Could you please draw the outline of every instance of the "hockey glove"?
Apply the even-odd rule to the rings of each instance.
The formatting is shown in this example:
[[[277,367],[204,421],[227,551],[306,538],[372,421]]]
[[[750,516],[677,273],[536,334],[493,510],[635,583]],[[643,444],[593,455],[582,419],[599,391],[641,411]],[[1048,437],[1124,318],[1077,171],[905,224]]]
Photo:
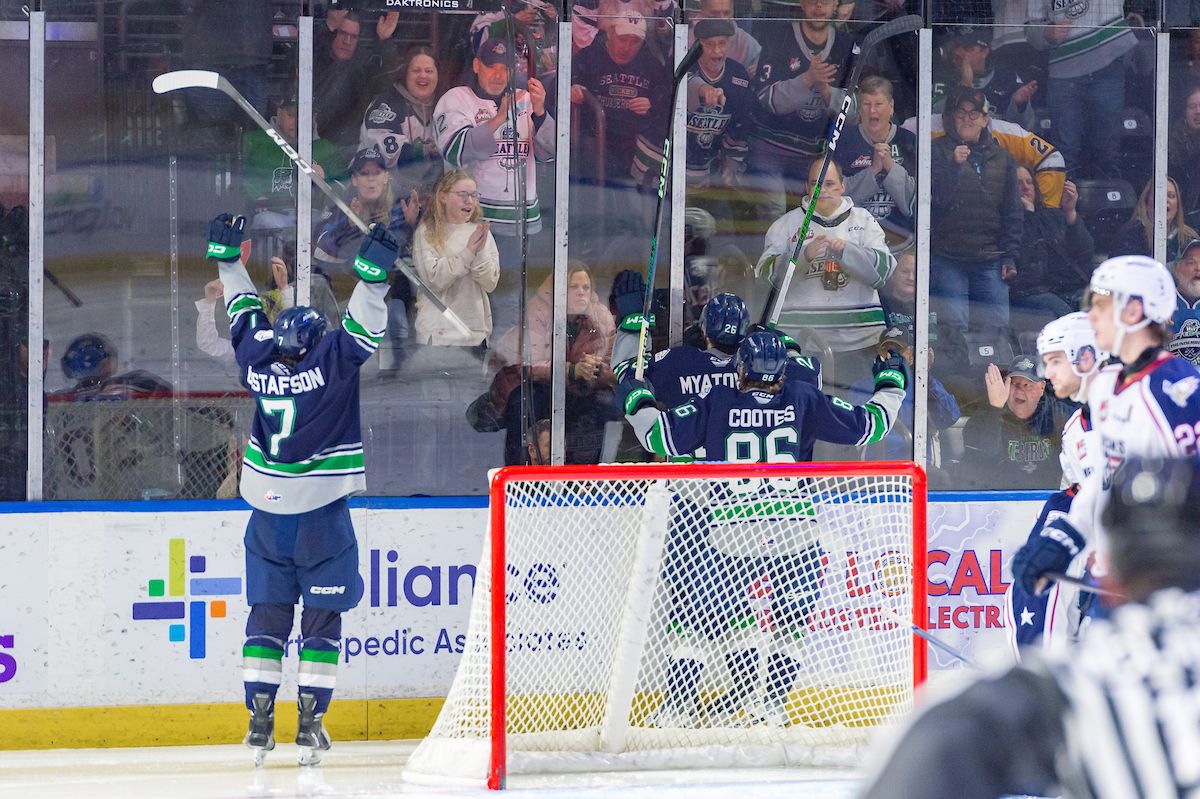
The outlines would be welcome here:
[[[231,262],[240,259],[241,251],[241,244],[244,239],[245,217],[224,213],[217,216],[210,221],[208,229],[208,241],[206,257],[213,260]]]
[[[902,391],[906,391],[909,376],[907,363],[902,354],[892,353],[887,358],[877,356],[872,365],[872,370],[874,377],[874,385],[875,391],[884,388],[897,388]]]
[[[1032,595],[1037,595],[1036,589],[1039,579],[1049,572],[1064,572],[1075,557],[1083,550],[1085,543],[1083,537],[1066,518],[1060,516],[1047,523],[1036,537],[1032,537],[1017,551],[1012,564],[1013,578],[1021,589]]]
[[[642,273],[632,270],[624,270],[615,277],[612,291],[613,299],[621,329],[629,331],[639,331],[642,323],[642,312],[645,300],[645,281]],[[648,318],[648,324],[653,327],[654,321],[652,314]]]
[[[623,401],[623,407],[627,416],[632,416],[642,409],[648,407],[658,407],[651,389],[647,383],[631,375],[620,382],[620,388],[626,392]]]
[[[360,279],[368,283],[386,282],[389,271],[393,268],[398,255],[399,246],[396,239],[382,223],[374,223],[360,246],[354,262],[354,267]]]

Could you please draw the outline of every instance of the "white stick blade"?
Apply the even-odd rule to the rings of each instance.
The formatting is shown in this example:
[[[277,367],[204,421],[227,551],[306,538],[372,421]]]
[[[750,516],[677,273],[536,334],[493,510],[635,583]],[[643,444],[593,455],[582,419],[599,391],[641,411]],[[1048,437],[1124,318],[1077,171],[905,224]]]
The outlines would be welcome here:
[[[458,315],[454,313],[451,309],[447,308],[443,313],[444,318],[458,330],[460,334],[467,336],[471,335],[471,331]]]
[[[216,72],[204,70],[180,70],[161,74],[154,78],[152,85],[154,92],[160,94],[184,88],[217,88],[220,76]]]

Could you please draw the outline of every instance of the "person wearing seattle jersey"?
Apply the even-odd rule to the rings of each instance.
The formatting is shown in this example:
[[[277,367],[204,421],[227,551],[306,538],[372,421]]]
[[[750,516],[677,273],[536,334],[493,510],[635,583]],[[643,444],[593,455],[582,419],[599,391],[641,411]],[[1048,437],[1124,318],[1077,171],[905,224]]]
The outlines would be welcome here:
[[[312,308],[297,305],[281,312],[272,327],[253,284],[238,257],[246,219],[222,213],[209,224],[208,258],[218,261],[236,360],[256,407],[251,434],[244,456],[239,492],[253,509],[245,535],[247,601],[250,607],[243,650],[245,698],[251,717],[246,742],[259,758],[274,747],[274,703],[282,677],[282,660],[293,623],[294,605],[302,602],[297,744],[301,747],[301,764],[317,762],[331,743],[322,723],[334,690],[341,637],[341,614],[355,607],[361,598],[357,545],[346,497],[366,489],[359,407],[359,370],[378,347],[386,327],[388,274],[397,257],[398,243],[383,224],[375,223],[363,240],[354,263],[359,279],[339,328],[326,333],[326,320]]]
[[[738,518],[740,526],[765,524],[754,545],[716,517],[698,514],[682,503],[677,504],[674,548],[688,547],[674,556],[675,623],[686,633],[668,669],[666,700],[647,723],[660,727],[693,727],[697,719],[700,678],[706,666],[706,649],[731,633],[754,630],[756,610],[748,605],[747,592],[758,589],[773,594],[772,616],[777,639],[769,655],[760,655],[761,641],[735,639],[721,647],[732,681],[723,697],[710,708],[710,718],[722,720],[716,726],[766,723],[785,727],[790,723],[786,705],[798,669],[810,611],[820,591],[818,566],[824,554],[801,496],[804,488],[767,481],[758,488],[735,483],[713,486],[711,508],[726,507]],[[902,355],[892,352],[874,363],[876,391],[864,405],[856,407],[821,393],[814,385],[787,377],[787,347],[777,332],[766,330],[751,333],[740,344],[736,355],[737,388],[717,384],[705,397],[695,397],[669,410],[661,410],[649,386],[627,374],[621,382],[626,416],[644,448],[667,458],[703,450],[707,461],[774,463],[810,461],[814,440],[860,445],[880,440],[887,433],[905,395],[908,371]],[[757,684],[759,657],[767,657],[766,694],[743,708]],[[786,531],[774,532],[783,512]]]
[[[891,81],[881,76],[869,76],[861,80],[858,88],[858,112],[859,124],[845,128],[832,157],[845,177],[845,192],[857,206],[868,210],[888,235],[899,243],[912,239],[914,232],[915,177],[909,170],[916,166],[916,139],[914,134],[893,123],[894,105],[894,88]]]
[[[765,27],[760,37],[761,49],[754,85],[759,104],[750,133],[749,167],[766,203],[760,216],[773,219],[783,214],[788,204],[786,194],[803,194],[809,163],[822,153],[830,112],[840,106],[841,98],[835,88],[841,85],[852,45],[852,37],[835,29],[832,25],[838,4],[835,0],[799,0],[803,19],[789,24],[775,23]]]
[[[723,19],[701,19],[692,28],[693,35],[701,44],[703,53],[687,77],[687,170],[689,190],[710,186],[730,186],[738,182],[744,169],[747,147],[745,136],[756,102],[750,83],[750,77],[740,63],[728,57],[728,47],[737,28],[731,21]]]

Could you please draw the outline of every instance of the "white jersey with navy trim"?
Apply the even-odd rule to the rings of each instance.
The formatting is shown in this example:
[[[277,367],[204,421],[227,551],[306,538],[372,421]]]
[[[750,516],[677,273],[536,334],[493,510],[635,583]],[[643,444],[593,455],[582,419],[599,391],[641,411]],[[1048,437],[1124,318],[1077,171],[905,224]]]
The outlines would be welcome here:
[[[1200,439],[1200,370],[1188,361],[1158,349],[1144,364],[1140,359],[1128,375],[1120,363],[1105,366],[1090,383],[1088,401],[1091,420],[1099,434],[1100,453],[1093,462],[1093,473],[1086,477],[1072,506],[1069,521],[1084,537],[1097,555],[1094,574],[1106,574],[1105,543],[1099,519],[1113,475],[1128,456],[1177,458],[1195,456]]]

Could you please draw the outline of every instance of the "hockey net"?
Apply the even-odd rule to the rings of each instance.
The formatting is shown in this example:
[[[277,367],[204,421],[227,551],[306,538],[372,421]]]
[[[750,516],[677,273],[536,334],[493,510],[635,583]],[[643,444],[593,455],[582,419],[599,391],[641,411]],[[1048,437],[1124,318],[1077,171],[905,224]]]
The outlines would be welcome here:
[[[412,781],[465,781],[502,787],[508,773],[565,773],[627,769],[856,764],[862,747],[878,726],[912,709],[914,686],[925,677],[925,648],[910,626],[925,624],[925,476],[912,463],[844,463],[836,464],[651,464],[553,468],[509,467],[492,475],[490,528],[479,567],[462,660],[440,716],[405,768]]]

